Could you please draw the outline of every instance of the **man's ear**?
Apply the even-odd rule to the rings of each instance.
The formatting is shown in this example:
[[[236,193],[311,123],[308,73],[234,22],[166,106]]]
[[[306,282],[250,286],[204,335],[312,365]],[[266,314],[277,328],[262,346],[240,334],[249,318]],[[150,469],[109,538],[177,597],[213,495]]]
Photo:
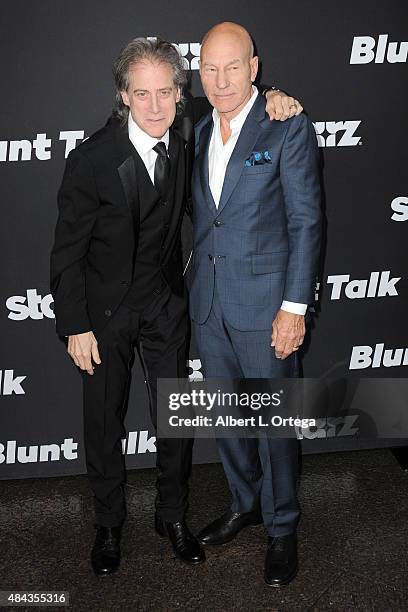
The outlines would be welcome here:
[[[124,105],[129,107],[130,105],[129,97],[127,92],[126,91],[122,91],[120,92]]]
[[[250,61],[251,75],[251,81],[254,82],[256,78],[258,71],[259,64],[259,60],[258,56],[254,56]]]
[[[180,102],[181,98],[181,89],[180,86],[177,90],[176,97],[176,103]]]

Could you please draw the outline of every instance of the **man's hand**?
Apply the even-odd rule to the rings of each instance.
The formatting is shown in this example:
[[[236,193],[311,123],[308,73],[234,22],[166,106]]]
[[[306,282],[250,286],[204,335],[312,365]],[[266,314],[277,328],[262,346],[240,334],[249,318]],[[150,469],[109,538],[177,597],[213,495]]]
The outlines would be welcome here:
[[[288,312],[280,309],[277,314],[272,324],[272,338],[271,346],[275,348],[275,354],[277,358],[284,359],[297,350],[303,342],[305,333],[305,327],[304,316]]]
[[[266,111],[269,115],[271,120],[277,120],[284,121],[287,119],[300,114],[303,110],[303,108],[299,101],[292,97],[288,96],[284,93],[278,90],[268,90],[265,95],[267,100],[266,107]]]
[[[101,362],[97,346],[97,341],[92,331],[88,332],[69,336],[67,349],[76,366],[77,366],[82,370],[89,372],[87,373],[93,376],[94,370],[92,359],[95,364],[100,364]]]

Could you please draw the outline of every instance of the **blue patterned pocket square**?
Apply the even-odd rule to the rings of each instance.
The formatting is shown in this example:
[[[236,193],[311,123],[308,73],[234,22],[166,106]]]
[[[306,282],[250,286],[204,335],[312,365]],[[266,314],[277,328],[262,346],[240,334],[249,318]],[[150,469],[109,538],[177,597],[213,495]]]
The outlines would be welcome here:
[[[268,163],[272,161],[268,150],[262,152],[254,151],[251,154],[244,162],[244,166],[247,167],[258,165],[262,165]]]

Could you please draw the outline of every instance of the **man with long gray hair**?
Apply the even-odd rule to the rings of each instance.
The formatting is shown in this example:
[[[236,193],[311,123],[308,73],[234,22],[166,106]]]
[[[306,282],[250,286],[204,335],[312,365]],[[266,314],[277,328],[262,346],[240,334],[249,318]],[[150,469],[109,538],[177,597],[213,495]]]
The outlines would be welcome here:
[[[131,369],[136,347],[144,368],[150,397],[151,420],[156,425],[157,378],[185,378],[189,335],[187,300],[183,280],[180,230],[189,188],[194,146],[193,120],[199,118],[207,108],[201,101],[185,104],[184,114],[173,127],[186,79],[183,61],[177,49],[169,42],[137,38],[124,48],[114,66],[116,90],[116,110],[106,125],[69,154],[58,198],[59,212],[51,261],[51,289],[55,302],[56,328],[59,336],[67,338],[68,353],[82,373],[84,396],[84,434],[87,468],[94,499],[97,528],[91,559],[96,575],[107,575],[119,568],[121,528],[126,514],[124,489],[125,469],[121,440],[125,435],[123,420],[126,411]],[[170,539],[177,557],[190,564],[204,562],[204,551],[185,523],[192,448],[190,439],[157,439],[157,463],[158,469],[155,526],[159,534]],[[276,92],[269,97],[268,110],[272,118],[283,118],[302,109],[294,100]]]

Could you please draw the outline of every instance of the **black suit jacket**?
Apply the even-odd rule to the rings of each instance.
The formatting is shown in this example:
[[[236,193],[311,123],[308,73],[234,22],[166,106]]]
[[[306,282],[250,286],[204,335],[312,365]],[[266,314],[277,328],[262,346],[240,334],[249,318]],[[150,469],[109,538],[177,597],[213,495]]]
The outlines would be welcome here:
[[[128,137],[127,124],[123,127],[118,119],[112,117],[105,126],[69,154],[61,187],[58,194],[59,213],[51,257],[51,290],[54,300],[57,333],[62,336],[100,330],[107,322],[124,297],[133,278],[133,270],[138,241],[140,217],[137,179],[134,158],[137,154]],[[190,184],[190,170],[192,162],[186,163],[194,148],[193,111],[187,102],[187,122],[183,121],[183,129],[171,128],[171,137],[177,150],[177,168],[174,204],[169,232],[162,252],[161,267],[166,280],[175,293],[183,292],[182,266],[180,242],[180,228],[186,205],[186,189]]]

